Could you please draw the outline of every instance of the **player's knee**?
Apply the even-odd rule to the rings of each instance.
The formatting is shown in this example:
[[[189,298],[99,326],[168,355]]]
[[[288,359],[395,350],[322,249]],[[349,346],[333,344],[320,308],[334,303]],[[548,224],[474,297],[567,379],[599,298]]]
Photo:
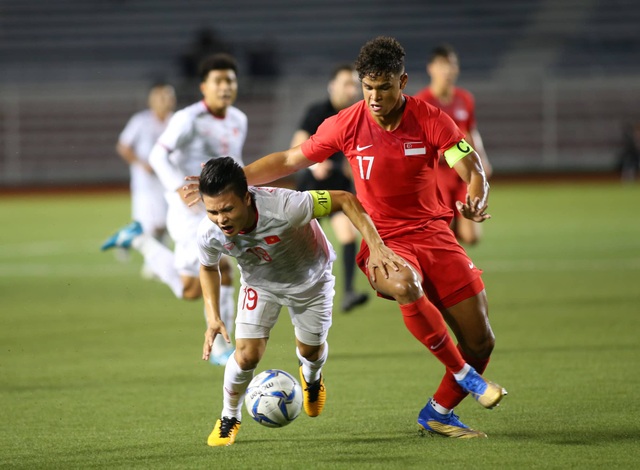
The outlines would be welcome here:
[[[466,344],[466,348],[468,352],[475,357],[482,359],[490,357],[495,346],[495,337],[492,331],[489,329],[483,336],[476,341],[471,342]]]
[[[260,360],[260,355],[258,351],[254,349],[250,348],[243,348],[241,349],[236,349],[235,355],[235,359],[240,369],[245,370],[250,370],[256,368]]]
[[[202,292],[199,280],[196,279],[195,281],[191,280],[189,282],[185,282],[183,286],[183,290],[182,297],[185,300],[197,300],[202,297]]]
[[[422,288],[418,279],[411,270],[406,270],[406,273],[391,280],[391,294],[399,303],[409,303],[418,300],[423,294]]]

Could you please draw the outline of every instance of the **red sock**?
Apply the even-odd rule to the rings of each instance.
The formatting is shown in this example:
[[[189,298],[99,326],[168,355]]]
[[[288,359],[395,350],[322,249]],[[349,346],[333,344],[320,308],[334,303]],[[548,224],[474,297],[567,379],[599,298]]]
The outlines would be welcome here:
[[[449,334],[445,323],[440,313],[435,306],[428,301],[425,295],[411,304],[400,305],[405,325],[415,338],[423,344],[444,364],[447,369],[456,372],[464,368],[465,362],[460,353],[456,348]]]
[[[447,370],[433,398],[437,403],[446,408],[451,409],[455,408],[467,395],[457,383],[452,373],[448,370]],[[490,358],[481,359],[479,358],[473,357],[463,352],[458,344],[458,349],[465,360],[469,364],[479,373],[482,374],[486,369],[489,362]]]

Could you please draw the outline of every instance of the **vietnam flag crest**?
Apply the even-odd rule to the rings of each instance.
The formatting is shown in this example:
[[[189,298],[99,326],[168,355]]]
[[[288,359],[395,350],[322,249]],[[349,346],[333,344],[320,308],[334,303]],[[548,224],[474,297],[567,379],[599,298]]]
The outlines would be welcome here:
[[[272,245],[281,241],[281,239],[276,235],[271,235],[273,236],[268,236],[264,238],[265,242],[269,245]]]

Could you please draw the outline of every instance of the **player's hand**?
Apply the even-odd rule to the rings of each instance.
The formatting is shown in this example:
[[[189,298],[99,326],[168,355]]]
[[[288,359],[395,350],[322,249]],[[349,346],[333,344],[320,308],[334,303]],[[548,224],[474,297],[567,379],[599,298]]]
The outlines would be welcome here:
[[[227,343],[231,343],[230,339],[225,326],[223,322],[219,322],[218,324],[214,324],[205,331],[205,338],[203,347],[203,351],[202,360],[209,360],[210,355],[214,340],[217,335],[221,334]]]
[[[186,176],[185,181],[189,182],[183,186],[181,195],[186,204],[190,207],[196,204],[200,200],[199,193],[199,176]]]
[[[195,184],[197,190],[193,191],[190,187],[190,184],[182,187],[177,190],[181,200],[189,207],[192,207],[200,201],[200,197],[197,184]]]
[[[368,265],[368,271],[372,282],[376,282],[376,271],[379,270],[383,273],[385,279],[389,279],[389,268],[396,272],[400,270],[400,267],[407,266],[406,261],[402,258],[394,253],[390,248],[383,244],[376,247],[370,247],[370,255]]]
[[[456,201],[456,207],[461,215],[470,220],[480,223],[486,220],[491,218],[491,215],[486,213],[488,206],[487,204],[481,204],[480,198],[477,197],[472,201],[469,195],[467,193],[466,200],[466,204],[460,201]]]

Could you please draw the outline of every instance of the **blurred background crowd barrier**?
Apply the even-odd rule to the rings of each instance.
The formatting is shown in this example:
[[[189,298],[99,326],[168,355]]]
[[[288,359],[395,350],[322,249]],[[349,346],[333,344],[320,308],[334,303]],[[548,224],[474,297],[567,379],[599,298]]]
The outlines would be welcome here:
[[[177,87],[180,108],[200,98],[194,68],[201,56],[218,51],[232,52],[240,62],[240,92],[236,105],[249,116],[249,134],[244,153],[247,163],[272,151],[286,148],[307,104],[324,96],[329,72],[335,64],[354,60],[363,42],[378,35],[396,36],[407,52],[408,94],[412,94],[427,84],[425,65],[430,49],[444,41],[457,48],[461,62],[460,84],[476,95],[478,126],[496,173],[614,171],[618,162],[625,125],[640,121],[640,4],[635,0],[469,0],[452,1],[310,0],[305,1],[209,0],[0,0],[0,186],[30,186],[38,184],[116,184],[128,181],[128,170],[114,152],[115,141],[131,114],[145,107],[148,88],[156,80],[167,80]]]

